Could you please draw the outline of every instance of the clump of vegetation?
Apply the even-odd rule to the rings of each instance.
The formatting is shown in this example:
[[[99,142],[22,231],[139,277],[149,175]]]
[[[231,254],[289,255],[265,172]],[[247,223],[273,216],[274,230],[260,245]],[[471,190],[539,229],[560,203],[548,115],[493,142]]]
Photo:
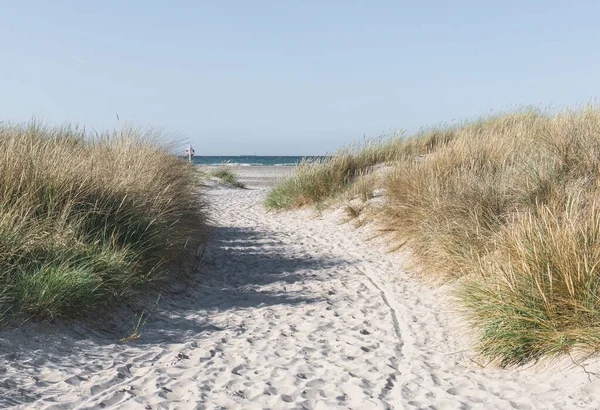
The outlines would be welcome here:
[[[600,262],[600,210],[596,201],[584,205],[579,199],[571,198],[571,202],[555,209],[551,206],[543,206],[517,216],[510,226],[504,227],[498,235],[496,255],[480,268],[480,276],[468,277],[458,291],[460,299],[468,309],[466,313],[471,322],[481,335],[479,349],[484,355],[499,362],[503,366],[524,364],[532,360],[569,353],[574,349],[588,354],[600,351],[600,277],[598,269]]]
[[[293,176],[285,180],[269,192],[265,203],[268,208],[275,209],[284,209],[297,208],[317,204],[341,192],[350,185],[355,178],[373,166],[396,158],[396,140],[383,141],[377,140],[367,140],[363,144],[351,146],[340,150],[332,156],[328,156],[318,159],[305,159],[296,167],[296,171]]]
[[[227,185],[237,188],[246,188],[245,184],[239,180],[239,176],[234,172],[228,169],[224,168],[219,168],[209,172],[210,176],[218,178]]]
[[[204,205],[199,196],[197,175],[194,167],[168,153],[170,147],[151,134],[143,135],[131,129],[91,137],[78,127],[48,128],[35,124],[23,125],[7,125],[0,127],[0,308],[5,313],[43,318],[68,317],[81,315],[102,304],[129,296],[140,286],[157,280],[164,271],[165,264],[189,250],[204,239],[205,229]]]
[[[333,155],[314,160],[304,160],[296,167],[296,171],[293,176],[287,179],[270,191],[266,199],[265,204],[268,208],[281,210],[316,205],[336,195],[343,193],[360,177],[370,172],[374,166],[378,165],[416,157],[427,153],[453,136],[452,130],[436,130],[420,137],[404,140],[401,133],[388,138],[381,137],[367,140],[360,144],[355,144],[341,149]]]
[[[459,277],[470,272],[493,246],[494,236],[518,209],[525,209],[549,198],[542,197],[549,192],[544,184],[550,182],[544,177],[549,159],[543,153],[541,138],[545,133],[548,118],[534,111],[526,111],[470,123],[454,130],[453,137],[418,161],[399,161],[383,181],[386,201],[378,217],[379,224],[399,242],[407,242],[429,278],[439,281]]]
[[[388,141],[375,147],[367,147],[370,152],[386,151],[389,155],[378,155],[366,169],[382,158],[393,167],[379,180],[385,201],[367,215],[398,244],[410,246],[424,277],[440,283],[456,279],[457,299],[466,308],[466,315],[479,337],[479,348],[482,355],[504,366],[521,364],[544,357],[574,351],[599,352],[600,301],[598,297],[600,252],[599,198],[600,194],[600,109],[590,106],[582,110],[550,114],[528,109],[471,122],[458,127],[428,131],[402,140]],[[318,203],[351,189],[358,173],[351,167],[337,165],[352,163],[362,156],[358,150],[308,171],[300,168],[297,175],[274,189],[266,204],[278,208],[290,208]],[[362,187],[358,191],[367,195],[369,191]],[[345,175],[336,180],[329,175]]]

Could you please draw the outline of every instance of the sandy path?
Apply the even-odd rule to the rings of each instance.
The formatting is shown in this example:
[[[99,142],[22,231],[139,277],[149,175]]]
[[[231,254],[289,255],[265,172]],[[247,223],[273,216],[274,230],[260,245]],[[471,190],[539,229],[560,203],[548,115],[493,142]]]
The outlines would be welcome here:
[[[465,346],[450,329],[443,291],[424,288],[402,270],[404,262],[402,254],[387,254],[375,246],[366,245],[358,232],[338,223],[341,215],[334,213],[316,219],[307,211],[267,215],[260,204],[265,194],[264,186],[249,190],[213,189],[209,191],[216,227],[198,275],[199,285],[165,294],[144,327],[140,339],[127,343],[117,343],[114,336],[78,325],[24,326],[17,330],[0,332],[0,407],[45,408],[199,409],[208,408],[340,408],[367,409],[438,408],[458,409],[481,408],[596,408],[600,402],[600,380],[576,367],[567,371],[552,371],[483,369],[469,361]]]

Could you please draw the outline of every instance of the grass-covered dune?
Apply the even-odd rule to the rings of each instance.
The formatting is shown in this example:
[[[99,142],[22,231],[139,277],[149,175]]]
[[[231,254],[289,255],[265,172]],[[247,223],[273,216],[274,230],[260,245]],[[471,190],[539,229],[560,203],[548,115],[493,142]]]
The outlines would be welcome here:
[[[198,179],[194,167],[170,154],[167,146],[155,137],[128,130],[92,137],[76,127],[49,128],[32,124],[0,126],[0,308],[3,315],[45,318],[79,316],[100,305],[127,297],[142,285],[154,281],[164,273],[165,264],[203,240],[205,221],[202,201],[198,197]]]
[[[410,136],[345,150],[317,167],[302,164],[295,175],[270,192],[265,205],[278,210],[322,203],[358,191],[364,199],[369,199],[368,190],[382,189],[384,200],[370,207],[367,217],[399,245],[408,245],[420,265],[423,276],[438,282],[454,281],[457,299],[479,340],[478,347],[482,355],[504,366],[521,364],[566,353],[594,354],[600,351],[600,113],[599,107],[589,106],[584,109],[548,114],[533,110],[525,110],[466,123],[461,126],[435,129]],[[365,184],[370,171],[377,163],[388,163],[389,171]]]

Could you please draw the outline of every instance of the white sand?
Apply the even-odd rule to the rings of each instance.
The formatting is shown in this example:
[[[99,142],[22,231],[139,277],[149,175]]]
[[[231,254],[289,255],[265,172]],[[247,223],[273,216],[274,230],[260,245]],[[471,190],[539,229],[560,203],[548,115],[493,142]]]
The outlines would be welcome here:
[[[265,212],[261,204],[265,194],[266,170],[258,188],[246,190],[211,188],[208,193],[216,226],[194,286],[176,286],[163,295],[137,340],[126,343],[116,342],[133,318],[125,312],[110,325],[119,326],[112,332],[94,330],[92,326],[83,324],[25,325],[16,330],[0,331],[0,407],[42,408],[199,409],[325,408],[380,409],[426,408],[445,409],[489,409],[596,408],[600,406],[600,379],[575,366],[570,368],[503,370],[491,367],[481,368],[470,360],[472,352],[451,325],[443,289],[424,288],[404,269],[406,256],[386,253],[383,248],[363,242],[366,231],[354,231],[349,225],[339,225],[340,212],[316,218],[308,211],[274,214]],[[598,371],[599,366],[593,362],[587,370]]]

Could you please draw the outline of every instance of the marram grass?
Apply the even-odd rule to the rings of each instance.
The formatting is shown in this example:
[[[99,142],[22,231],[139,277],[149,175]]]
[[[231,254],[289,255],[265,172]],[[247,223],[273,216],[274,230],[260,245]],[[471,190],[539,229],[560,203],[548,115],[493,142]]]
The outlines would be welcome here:
[[[219,168],[209,172],[209,176],[215,177],[222,181],[223,183],[232,187],[239,188],[246,188],[245,184],[239,180],[238,174],[229,169],[223,168]]]
[[[304,160],[296,167],[296,171],[292,177],[286,179],[268,193],[265,204],[270,209],[284,209],[297,208],[317,204],[336,194],[340,193],[350,185],[355,178],[363,173],[373,166],[394,159],[399,155],[396,139],[373,139],[367,140],[362,144],[358,144],[341,149],[332,156],[328,156],[317,160]]]
[[[4,314],[43,318],[80,316],[95,307],[129,296],[143,285],[157,280],[165,270],[165,264],[190,250],[205,238],[204,206],[198,195],[198,179],[194,167],[170,154],[169,147],[154,136],[127,130],[91,137],[77,127],[47,128],[36,124],[0,126],[0,309]]]
[[[451,128],[426,131],[412,137],[390,140],[342,152],[318,167],[300,166],[297,174],[274,189],[266,200],[269,207],[283,209],[319,204],[346,191],[368,202],[369,193],[363,177],[379,163],[388,163],[390,171],[376,179],[372,188],[384,192],[384,202],[376,204],[368,217],[398,245],[409,245],[424,278],[437,282],[455,281],[457,301],[478,340],[477,346],[482,356],[503,366],[519,365],[564,354],[594,354],[600,352],[600,201],[600,109],[594,105],[551,114],[527,109],[470,122]]]
[[[562,209],[552,210],[546,205],[516,217],[514,223],[500,231],[496,256],[480,269],[481,276],[474,276],[466,280],[459,293],[460,300],[468,309],[466,314],[472,324],[482,335],[479,348],[484,355],[498,360],[501,365],[518,365],[545,357],[554,357],[578,347],[579,351],[594,352],[600,350],[600,230],[600,215],[597,203],[580,209],[581,203],[572,202]]]

